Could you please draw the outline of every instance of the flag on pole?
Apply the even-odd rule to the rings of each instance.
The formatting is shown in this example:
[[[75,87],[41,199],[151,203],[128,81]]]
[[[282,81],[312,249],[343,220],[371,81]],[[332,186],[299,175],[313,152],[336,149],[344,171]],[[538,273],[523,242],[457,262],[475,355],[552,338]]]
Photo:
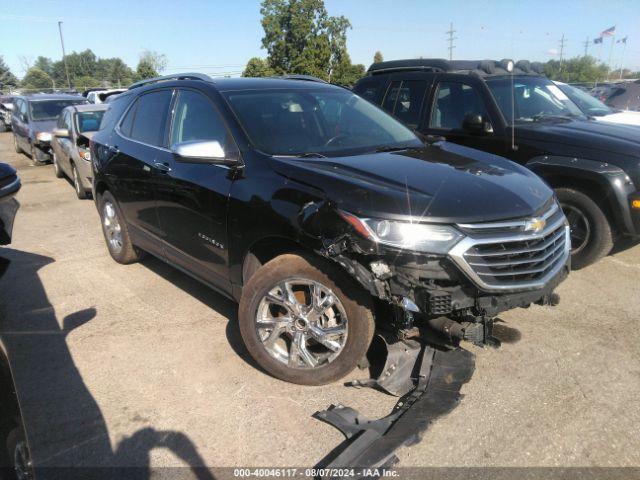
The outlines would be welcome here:
[[[593,40],[594,45],[595,44],[601,44],[603,43],[603,39],[602,37],[598,37]]]
[[[627,38],[628,38],[626,35],[625,37],[617,41],[616,43],[621,43],[626,44],[627,42]]]
[[[614,26],[605,30],[601,33],[601,37],[613,36],[615,33],[615,26]]]

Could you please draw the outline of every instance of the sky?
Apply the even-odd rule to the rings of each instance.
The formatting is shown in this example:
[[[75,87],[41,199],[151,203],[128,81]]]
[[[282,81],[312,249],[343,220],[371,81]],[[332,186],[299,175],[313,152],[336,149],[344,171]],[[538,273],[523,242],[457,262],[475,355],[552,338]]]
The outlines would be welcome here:
[[[594,45],[591,40],[609,27],[616,26],[616,39],[629,36],[624,53],[622,44],[614,44],[611,66],[640,70],[640,0],[510,0],[324,0],[329,14],[347,16],[353,27],[348,33],[348,49],[354,63],[370,64],[376,50],[380,50],[386,60],[421,57],[432,58],[448,58],[447,32],[451,21],[455,32],[453,59],[511,58],[544,61],[558,57],[562,34],[565,38],[564,58],[584,54],[584,41],[589,38],[589,53],[607,62],[609,58],[611,40],[606,37],[603,46]],[[83,0],[0,0],[0,54],[18,78],[24,75],[22,59],[33,61],[39,54],[57,60],[62,57],[57,22],[62,20],[66,53],[90,48],[99,57],[120,57],[134,69],[144,49],[166,54],[168,61],[166,73],[196,71],[212,74],[239,75],[250,57],[267,55],[261,47],[260,0],[121,0],[90,2]]]

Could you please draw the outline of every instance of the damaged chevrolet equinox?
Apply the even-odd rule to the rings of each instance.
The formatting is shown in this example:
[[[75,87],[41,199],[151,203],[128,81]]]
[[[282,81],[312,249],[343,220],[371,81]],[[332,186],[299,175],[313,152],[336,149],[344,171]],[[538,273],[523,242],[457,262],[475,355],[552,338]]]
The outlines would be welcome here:
[[[306,77],[258,79],[213,79],[201,74],[180,74],[136,83],[112,103],[90,145],[94,171],[94,195],[108,249],[114,260],[125,265],[139,260],[147,251],[239,303],[239,327],[246,347],[257,363],[273,376],[294,383],[320,385],[345,377],[366,355],[375,332],[387,332],[400,339],[417,329],[451,340],[487,341],[490,322],[502,310],[550,302],[554,288],[569,274],[570,230],[551,189],[532,172],[502,158],[454,144],[421,139],[387,113],[348,90]]]

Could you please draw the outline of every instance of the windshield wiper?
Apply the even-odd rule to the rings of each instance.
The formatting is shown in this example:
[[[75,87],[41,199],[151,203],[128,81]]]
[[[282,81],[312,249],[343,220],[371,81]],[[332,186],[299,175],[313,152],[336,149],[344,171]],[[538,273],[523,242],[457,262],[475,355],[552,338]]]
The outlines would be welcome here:
[[[533,115],[532,120],[535,122],[548,119],[553,120],[571,120],[569,119],[580,117],[580,115],[569,113],[571,114],[558,115],[560,114],[546,114],[542,113],[542,114]]]
[[[399,146],[385,145],[387,146],[382,146],[377,148],[374,150],[376,153],[389,152],[401,151],[414,150],[421,150],[422,148],[423,147],[411,146]]]
[[[279,157],[298,158],[328,158],[327,156],[317,152],[299,152],[301,153],[283,154],[275,154],[273,155]]]

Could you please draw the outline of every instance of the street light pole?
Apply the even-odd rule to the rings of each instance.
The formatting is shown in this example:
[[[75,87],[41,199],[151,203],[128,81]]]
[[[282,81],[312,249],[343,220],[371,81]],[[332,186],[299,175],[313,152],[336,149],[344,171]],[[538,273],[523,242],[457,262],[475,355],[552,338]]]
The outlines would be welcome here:
[[[69,90],[71,90],[71,86],[68,68],[65,50],[62,31],[62,21],[58,21],[58,23],[60,38],[63,55],[63,59],[64,63],[66,76]]]

